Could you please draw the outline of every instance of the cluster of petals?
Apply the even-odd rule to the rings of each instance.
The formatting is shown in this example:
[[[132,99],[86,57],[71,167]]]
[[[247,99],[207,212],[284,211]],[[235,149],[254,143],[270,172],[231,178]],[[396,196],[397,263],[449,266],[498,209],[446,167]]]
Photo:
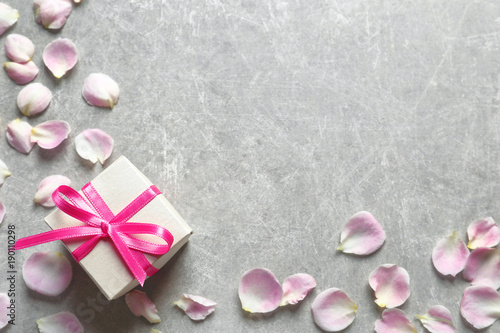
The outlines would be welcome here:
[[[411,322],[406,315],[405,312],[399,309],[394,308],[392,309],[386,309],[382,314],[382,319],[376,321],[374,329],[376,333],[416,333],[417,331],[415,326]]]
[[[2,185],[5,179],[6,178],[10,176],[11,176],[12,173],[9,170],[6,164],[1,160],[0,161],[0,185]]]
[[[352,324],[356,316],[356,313],[358,308],[355,302],[343,291],[337,288],[330,288],[319,294],[311,305],[314,323],[323,330],[329,332],[335,332],[343,330]]]
[[[34,202],[41,205],[45,207],[54,207],[55,205],[52,199],[52,194],[59,186],[64,185],[69,186],[71,183],[70,179],[65,176],[59,175],[52,175],[44,178],[39,184],[37,190],[33,200]]]
[[[12,60],[11,62],[5,62],[3,65],[9,77],[16,83],[21,85],[33,81],[39,72],[39,68],[32,60],[35,48],[34,45],[30,39],[22,35],[16,34],[11,34],[7,36],[5,43],[5,50],[6,56]]]
[[[189,294],[183,294],[179,300],[173,303],[185,312],[188,317],[192,320],[197,321],[203,320],[215,310],[217,303],[213,301],[203,297]]]
[[[49,30],[56,30],[61,29],[64,25],[72,10],[72,5],[71,0],[34,0],[34,13],[36,22],[41,25],[45,28]]]
[[[56,78],[60,78],[63,76],[76,65],[77,61],[77,52],[75,44],[71,40],[64,38],[58,38],[47,45],[44,50],[42,55],[43,61],[46,66],[52,73]]]
[[[75,137],[75,144],[76,150],[79,156],[89,161],[94,164],[98,161],[102,164],[108,159],[111,154],[113,150],[114,145],[114,141],[111,136],[99,129],[88,129],[83,131]]]
[[[84,80],[84,84],[82,94],[87,103],[91,105],[101,107],[108,108],[112,109],[117,103],[119,98],[119,93],[120,93],[118,84],[112,78],[105,74],[101,73],[92,73]]]
[[[482,219],[478,220],[469,225],[467,232],[469,241],[467,246],[471,249],[474,249],[482,247],[493,247],[499,244],[500,240],[500,228],[491,217],[489,217]]]
[[[476,329],[482,329],[492,325],[500,316],[500,295],[497,290],[489,286],[484,286],[480,285],[478,286],[473,286],[469,287],[464,291],[460,307],[460,311],[463,318]]]
[[[144,292],[137,290],[133,290],[125,295],[125,300],[127,305],[131,311],[135,316],[142,316],[146,318],[150,323],[157,323],[161,322],[161,318],[158,315],[157,310],[155,305]]]
[[[27,154],[31,151],[36,142],[42,149],[52,149],[58,146],[61,142],[67,138],[71,130],[71,129],[68,123],[64,121],[56,120],[47,121],[33,127],[28,123],[19,119],[15,119],[8,124],[6,137],[10,145],[20,152]]]
[[[28,117],[36,115],[46,110],[50,103],[52,98],[52,93],[47,87],[42,84],[37,82],[38,83],[32,83],[23,88],[19,93],[17,99],[17,104],[18,108],[23,115]]]
[[[420,321],[425,328],[431,333],[455,333],[455,328],[453,324],[450,311],[445,307],[441,305],[437,305],[430,308],[426,314],[416,316]]]
[[[67,332],[76,333],[83,333],[84,329],[82,325],[76,316],[70,312],[63,311],[59,313],[36,320],[37,325],[40,333],[69,333]]]
[[[383,244],[386,238],[386,234],[382,227],[372,214],[365,211],[361,211],[352,216],[341,231],[341,236],[340,245],[336,248],[345,253],[360,255],[368,255],[373,253],[379,249]]]
[[[10,300],[7,294],[3,293],[0,293],[0,330],[8,324],[8,315],[10,310],[9,308],[10,304]]]
[[[19,18],[19,14],[17,10],[4,3],[0,2],[0,36],[4,34],[10,27],[16,23]]]
[[[410,281],[408,272],[405,269],[393,264],[385,264],[378,267],[370,274],[369,281],[369,285],[374,291],[376,297],[375,302],[378,305],[383,308],[394,308],[403,304],[408,298],[410,294],[409,283]]]
[[[434,266],[439,273],[445,276],[448,275],[454,277],[463,270],[469,256],[469,251],[464,242],[460,239],[454,230],[451,235],[438,241],[432,252],[432,261]]]
[[[23,269],[22,276],[27,286],[31,289],[41,294],[48,296],[56,296],[61,294],[69,285],[72,279],[72,269],[71,264],[67,258],[58,252],[52,251],[47,252],[34,252],[27,258],[23,265]]]

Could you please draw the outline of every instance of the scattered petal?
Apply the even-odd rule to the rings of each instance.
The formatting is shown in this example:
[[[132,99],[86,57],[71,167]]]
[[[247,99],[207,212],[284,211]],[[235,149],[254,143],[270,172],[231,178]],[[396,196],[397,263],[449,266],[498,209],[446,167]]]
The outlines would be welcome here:
[[[42,84],[37,82],[38,83],[32,83],[23,88],[19,93],[17,99],[17,105],[20,111],[26,116],[31,116],[36,115],[42,112],[47,108],[51,101],[52,97],[52,93],[47,87]]]
[[[10,79],[12,79],[16,84],[21,85],[28,83],[34,80],[39,73],[39,69],[37,65],[32,61],[26,63],[6,62],[3,65],[6,72]]]
[[[6,4],[0,2],[0,36],[13,25],[16,23],[19,17],[19,14],[17,10],[12,8]]]
[[[75,65],[77,61],[77,54],[76,47],[73,42],[68,39],[62,38],[58,38],[46,46],[43,53],[43,60],[48,69],[49,69],[56,78],[60,78],[65,75],[66,72],[72,69]]]
[[[260,268],[247,271],[243,275],[239,283],[238,293],[242,306],[243,310],[253,313],[266,313],[275,310],[281,303],[283,292],[280,284],[272,272],[266,269]]]
[[[476,329],[483,329],[493,324],[500,316],[500,294],[494,289],[488,286],[471,286],[464,291],[460,307],[460,312],[463,318]]]
[[[36,320],[38,327],[39,333],[83,333],[84,329],[82,325],[74,314],[64,311],[66,312],[62,312]]]
[[[398,309],[386,309],[382,314],[382,319],[375,322],[375,332],[380,333],[415,333],[417,332],[416,328],[410,321],[402,310]]]
[[[0,293],[0,329],[1,329],[7,325],[9,312],[10,300],[6,293]]]
[[[393,308],[402,305],[408,298],[410,294],[409,283],[409,275],[405,269],[393,264],[386,264],[380,266],[371,273],[369,280],[370,287],[375,291],[376,302],[380,307]]]
[[[416,316],[420,321],[425,328],[431,333],[455,333],[455,328],[453,324],[450,311],[445,307],[441,305],[437,305],[430,308],[426,314]]]
[[[469,256],[469,252],[464,242],[460,239],[454,230],[451,235],[438,241],[432,252],[432,261],[434,266],[439,273],[443,275],[450,275],[454,277],[464,269],[467,259]]]
[[[475,249],[481,247],[494,247],[499,244],[500,240],[500,228],[491,217],[486,217],[488,218],[481,219],[474,222],[468,227],[467,232],[469,241],[467,246],[471,249]]]
[[[47,121],[36,126],[31,130],[31,142],[38,143],[39,146],[44,149],[52,149],[58,146],[61,142],[67,138],[71,130],[69,125],[66,121],[53,120],[51,121]]]
[[[0,201],[0,225],[3,221],[3,219],[5,215],[6,211],[5,207]]]
[[[161,320],[157,313],[156,305],[152,302],[144,292],[137,290],[133,290],[125,295],[125,299],[126,303],[131,311],[135,316],[143,316],[151,323],[157,323],[161,322]]]
[[[23,266],[23,271],[22,273],[24,281],[29,288],[41,294],[49,296],[59,296],[69,285],[72,278],[72,268],[68,259],[60,253],[53,251],[47,252],[34,252],[27,258]]]
[[[112,109],[118,101],[119,95],[119,86],[112,78],[105,74],[99,73],[92,73],[84,80],[84,84],[82,94],[88,104],[95,106],[108,108]]]
[[[351,300],[345,292],[336,288],[331,288],[324,291],[317,296],[312,305],[312,313],[315,324],[323,330],[329,332],[341,331],[347,327],[354,321],[358,307],[355,302]]]
[[[35,19],[37,23],[43,25],[47,29],[52,30],[56,30],[62,28],[66,22],[66,21],[72,10],[72,4],[70,0],[34,0],[34,7]]]
[[[5,44],[5,50],[6,56],[15,62],[20,63],[25,63],[31,60],[33,56],[35,47],[32,41],[28,38],[22,35],[16,34],[10,34],[6,37]]]
[[[70,186],[70,179],[64,176],[60,175],[52,175],[45,178],[39,183],[37,191],[34,197],[34,202],[41,205],[45,207],[55,207],[54,203],[52,200],[52,194],[59,186],[64,185]]]
[[[105,161],[110,156],[113,150],[114,141],[108,134],[103,131],[99,129],[87,129],[80,133],[75,139],[75,144],[76,150],[79,156],[87,160],[88,160],[94,164],[98,161],[103,165]]]
[[[296,304],[304,299],[311,290],[316,287],[316,282],[314,278],[310,275],[303,273],[299,273],[288,277],[284,280],[283,285],[283,297],[280,305],[283,306],[289,304]]]
[[[183,310],[189,318],[196,321],[203,320],[210,314],[215,310],[216,303],[210,300],[203,297],[187,294],[183,294],[177,302],[173,303]]]
[[[464,269],[463,275],[466,280],[471,281],[472,285],[485,285],[490,286],[496,289],[500,288],[500,250],[493,248],[480,248],[473,250],[468,259]]]
[[[12,174],[9,170],[6,164],[1,160],[0,161],[0,185],[2,185],[6,177],[8,177]]]
[[[365,211],[361,211],[352,216],[344,227],[341,233],[341,242],[337,249],[345,253],[350,253],[358,255],[368,255],[378,250],[384,242],[386,237],[385,232],[382,227],[371,213]]]
[[[26,122],[19,119],[17,119],[10,122],[7,126],[7,131],[6,136],[8,141],[10,145],[20,152],[27,154],[30,152],[34,145],[31,141],[31,134],[32,126]]]

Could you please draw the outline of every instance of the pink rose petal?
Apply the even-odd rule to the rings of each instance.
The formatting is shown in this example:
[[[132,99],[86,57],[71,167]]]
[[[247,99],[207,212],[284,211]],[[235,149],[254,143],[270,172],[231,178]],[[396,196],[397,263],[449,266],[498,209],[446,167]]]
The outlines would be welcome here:
[[[112,78],[107,75],[100,73],[92,73],[84,80],[84,84],[82,94],[88,104],[95,106],[108,108],[112,109],[118,101],[119,95],[119,86]]]
[[[47,29],[52,30],[56,30],[62,28],[66,22],[66,21],[72,10],[72,4],[70,0],[34,0],[34,7],[35,19],[37,23],[43,25]]]
[[[4,3],[0,2],[0,36],[13,25],[16,23],[19,18],[19,14],[17,10],[12,8],[8,5]]]
[[[410,321],[402,310],[398,309],[386,309],[382,314],[382,319],[375,322],[375,332],[380,333],[415,333],[417,332],[416,328]]]
[[[0,161],[0,185],[2,185],[5,179],[5,178],[9,177],[12,173],[9,170],[6,164],[1,160]]]
[[[314,278],[310,275],[303,273],[299,273],[288,277],[284,280],[283,285],[283,297],[280,305],[283,306],[289,304],[296,304],[304,299],[310,291],[316,287],[316,282]]]
[[[8,295],[4,293],[0,293],[0,329],[1,329],[7,325],[10,318],[8,316],[10,312],[10,309],[8,308],[11,304]]]
[[[68,39],[58,38],[58,39],[48,44],[45,48],[43,54],[43,60],[48,69],[49,69],[56,78],[60,78],[65,75],[66,72],[72,69],[75,65],[77,61],[77,54],[76,47],[73,42]]]
[[[19,93],[17,99],[17,104],[20,111],[26,116],[31,116],[36,115],[42,112],[47,108],[50,103],[52,98],[52,94],[50,90],[42,84],[37,82],[38,83],[32,83],[23,88]]]
[[[203,320],[210,314],[215,310],[216,303],[210,300],[203,297],[187,294],[183,294],[179,300],[173,304],[175,304],[184,311],[189,318],[196,321]]]
[[[432,252],[432,262],[437,271],[443,275],[450,275],[454,277],[464,269],[466,261],[469,256],[469,252],[464,242],[460,239],[454,230],[451,235],[438,241]]]
[[[22,35],[16,34],[10,34],[6,37],[5,44],[5,50],[6,56],[15,62],[20,63],[25,63],[31,60],[34,53],[35,47],[32,41],[28,38]]]
[[[131,311],[135,316],[143,316],[151,323],[157,323],[161,322],[161,320],[157,313],[156,305],[152,302],[144,292],[137,290],[133,290],[125,295],[125,299],[126,303]]]
[[[68,259],[60,253],[53,251],[48,252],[34,252],[27,258],[23,266],[23,271],[22,273],[24,281],[29,288],[41,294],[49,296],[56,296],[61,294],[69,285],[72,279],[72,268]]]
[[[341,233],[341,242],[337,249],[345,253],[350,253],[358,255],[368,255],[378,250],[384,242],[386,237],[384,230],[375,218],[369,212],[361,211],[352,216],[344,227]]]
[[[441,305],[437,305],[430,308],[426,314],[416,316],[420,321],[425,328],[431,333],[455,333],[455,328],[453,324],[450,311],[445,307]]]
[[[3,219],[5,215],[6,211],[5,206],[0,201],[0,225],[3,221]]]
[[[71,130],[69,125],[66,121],[53,120],[51,121],[47,121],[36,126],[31,130],[31,142],[37,143],[41,148],[46,149],[52,149],[58,146],[61,142],[67,138]]]
[[[87,129],[80,133],[75,139],[75,144],[76,150],[79,156],[90,161],[95,164],[98,160],[103,165],[105,161],[110,156],[113,150],[114,141],[108,134],[103,131],[99,129]]]
[[[84,329],[82,325],[74,314],[64,311],[66,312],[62,312],[36,320],[38,327],[39,333],[83,333]]]
[[[358,307],[355,302],[351,300],[345,292],[336,288],[331,288],[324,291],[317,296],[312,305],[312,313],[315,324],[323,330],[329,332],[335,332],[340,331],[351,325],[355,318]]]
[[[70,186],[70,179],[64,176],[60,175],[53,175],[45,178],[39,183],[37,191],[34,197],[34,202],[41,205],[45,207],[55,207],[54,203],[52,199],[52,194],[59,186],[64,185]]]
[[[393,308],[402,305],[408,298],[410,294],[409,283],[409,275],[405,269],[393,264],[386,264],[380,266],[372,272],[369,278],[369,285],[375,292],[376,302],[380,307]]]
[[[10,79],[12,79],[16,84],[21,85],[28,83],[34,80],[39,73],[39,69],[33,61],[30,61],[26,63],[6,62],[3,65],[6,72]]]
[[[239,283],[238,293],[242,306],[243,310],[253,313],[266,313],[275,310],[281,303],[283,292],[280,284],[272,272],[266,269],[260,268],[247,271],[243,275]]]
[[[500,250],[493,248],[480,248],[473,250],[468,259],[464,270],[463,275],[466,280],[471,281],[472,285],[485,285],[490,286],[496,289],[500,288]]]
[[[493,324],[500,316],[500,294],[494,289],[488,286],[471,286],[464,291],[460,307],[460,312],[463,318],[476,329],[483,329]]]
[[[486,217],[488,218],[481,219],[474,222],[468,227],[467,232],[469,240],[468,247],[471,249],[475,249],[481,247],[494,247],[500,243],[500,228],[491,217]]]
[[[15,148],[19,152],[27,154],[30,152],[34,145],[31,141],[31,133],[32,127],[27,122],[17,119],[10,122],[7,126],[7,132],[6,134],[7,140],[11,146]]]

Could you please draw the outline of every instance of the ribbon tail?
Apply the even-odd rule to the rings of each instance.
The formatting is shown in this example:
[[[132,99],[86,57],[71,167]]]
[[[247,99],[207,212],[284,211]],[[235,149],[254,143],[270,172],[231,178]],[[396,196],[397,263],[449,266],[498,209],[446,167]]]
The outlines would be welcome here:
[[[72,252],[71,253],[74,259],[78,262],[84,258],[88,253],[93,250],[102,237],[102,235],[97,235],[92,238],[81,245]]]
[[[95,228],[91,227],[79,226],[71,227],[53,230],[38,234],[18,239],[14,245],[11,249],[14,250],[18,250],[41,244],[58,240],[68,239],[75,238],[83,237],[91,235],[95,235],[97,233],[101,233],[101,231]]]
[[[121,256],[124,260],[130,270],[141,286],[141,288],[144,284],[147,274],[144,269],[135,257],[134,255],[121,238],[119,234],[115,230],[111,229],[108,234],[118,250]]]

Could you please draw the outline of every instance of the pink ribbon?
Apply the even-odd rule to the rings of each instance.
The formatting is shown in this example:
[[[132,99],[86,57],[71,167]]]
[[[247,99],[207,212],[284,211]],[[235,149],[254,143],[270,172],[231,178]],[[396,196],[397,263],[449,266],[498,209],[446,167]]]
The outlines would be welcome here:
[[[52,199],[57,207],[66,214],[85,223],[86,225],[58,229],[22,238],[16,242],[13,249],[17,250],[48,242],[67,239],[90,238],[72,252],[73,257],[78,262],[86,256],[97,244],[103,238],[109,237],[115,246],[133,275],[139,282],[142,287],[147,276],[151,276],[159,270],[150,264],[144,254],[162,255],[168,252],[174,239],[171,233],[166,229],[158,225],[146,223],[126,222],[154,198],[161,193],[155,185],[151,186],[136,198],[115,216],[90,182],[81,189],[88,201],[76,191],[70,187],[63,185],[57,188],[52,195]],[[148,234],[155,235],[163,239],[167,244],[157,244],[134,237],[132,234]],[[67,200],[62,197],[64,195]]]

